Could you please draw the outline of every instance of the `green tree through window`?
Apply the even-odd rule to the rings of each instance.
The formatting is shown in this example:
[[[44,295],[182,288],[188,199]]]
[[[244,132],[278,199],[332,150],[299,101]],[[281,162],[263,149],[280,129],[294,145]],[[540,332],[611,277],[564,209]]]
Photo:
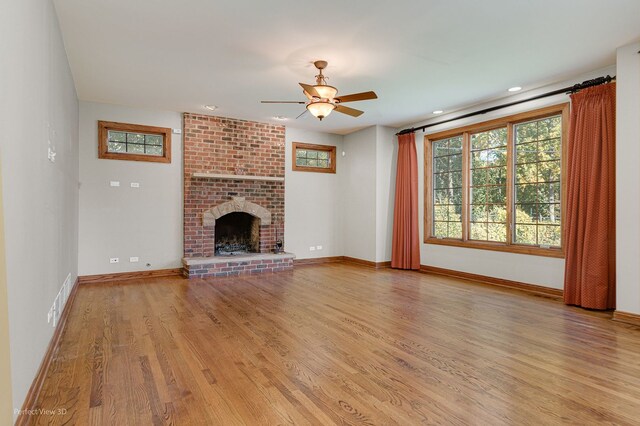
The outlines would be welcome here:
[[[561,116],[557,116],[515,125],[515,240],[515,242],[522,244],[557,247],[561,245],[561,129],[562,122]]]
[[[568,114],[568,104],[564,104],[427,136],[430,172],[427,176],[430,193],[426,207],[431,222],[425,228],[425,241],[437,244],[462,245],[474,247],[562,257],[562,202],[563,122]]]
[[[470,197],[471,210],[470,233],[470,239],[475,240],[487,241],[506,242],[507,234],[507,218],[506,199],[507,177],[507,127],[493,130],[472,134],[470,146],[471,164]]]
[[[462,238],[462,218],[461,214],[462,206],[462,136],[458,136],[435,142],[433,146],[433,181],[434,185],[433,196],[434,213],[433,234],[439,238]]]

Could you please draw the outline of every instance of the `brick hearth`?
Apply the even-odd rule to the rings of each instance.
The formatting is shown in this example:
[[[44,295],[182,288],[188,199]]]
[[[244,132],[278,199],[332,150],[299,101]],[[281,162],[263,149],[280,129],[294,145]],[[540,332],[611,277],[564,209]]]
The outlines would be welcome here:
[[[279,272],[292,269],[295,256],[289,253],[281,254],[250,254],[239,256],[222,256],[203,258],[195,258],[183,259],[183,273],[185,277],[190,278],[215,277],[221,277],[234,276],[242,274],[250,274],[270,272]]]

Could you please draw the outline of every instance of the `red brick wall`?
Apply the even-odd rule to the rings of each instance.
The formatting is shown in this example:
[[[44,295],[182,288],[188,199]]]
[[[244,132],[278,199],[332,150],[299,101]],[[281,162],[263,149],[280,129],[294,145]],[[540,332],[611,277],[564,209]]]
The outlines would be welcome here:
[[[260,205],[272,213],[272,224],[260,226],[260,252],[270,252],[276,240],[276,226],[282,239],[284,228],[284,182],[277,182],[200,178],[193,178],[192,173],[215,173],[231,175],[248,175],[278,177],[284,177],[285,153],[285,127],[268,124],[213,116],[185,113],[183,134],[184,154],[184,257],[208,257],[214,255],[214,226],[203,227],[203,212],[222,203],[230,201],[232,196],[244,197],[249,201]]]

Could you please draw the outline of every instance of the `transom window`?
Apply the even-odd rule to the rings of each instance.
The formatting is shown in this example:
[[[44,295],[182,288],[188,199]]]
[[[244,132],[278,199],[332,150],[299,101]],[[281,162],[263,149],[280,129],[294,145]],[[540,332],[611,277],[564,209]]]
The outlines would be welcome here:
[[[506,251],[562,257],[562,208],[564,201],[562,172],[564,159],[562,153],[569,104],[565,104],[426,136],[425,141],[425,152],[427,168],[431,173],[425,173],[426,187],[430,194],[425,205],[425,242]]]
[[[170,163],[170,141],[171,129],[140,125],[99,121],[99,158],[142,161],[161,162]]]
[[[336,173],[336,147],[328,145],[307,144],[298,142],[294,142],[292,146],[292,170],[297,171],[304,171],[330,173]]]

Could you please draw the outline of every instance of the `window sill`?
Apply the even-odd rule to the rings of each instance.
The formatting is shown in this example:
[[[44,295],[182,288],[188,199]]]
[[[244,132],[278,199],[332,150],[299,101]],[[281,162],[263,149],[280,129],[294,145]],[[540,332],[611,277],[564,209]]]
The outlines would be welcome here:
[[[558,258],[563,258],[565,257],[563,249],[545,248],[527,246],[513,245],[508,245],[501,243],[480,242],[472,241],[464,241],[449,239],[441,239],[430,237],[424,240],[425,244],[443,245],[450,246],[467,248],[506,252],[518,254],[522,254]]]

